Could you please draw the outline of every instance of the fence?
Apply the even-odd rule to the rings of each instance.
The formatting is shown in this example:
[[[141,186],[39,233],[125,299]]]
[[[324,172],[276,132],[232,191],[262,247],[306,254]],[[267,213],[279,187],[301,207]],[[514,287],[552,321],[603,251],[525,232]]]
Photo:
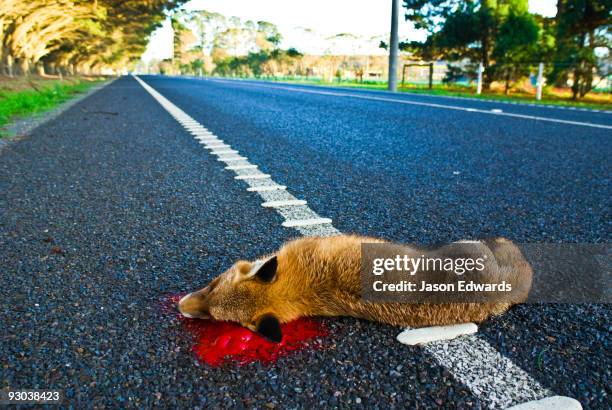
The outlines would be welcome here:
[[[485,81],[483,64],[475,66],[465,62],[451,63],[440,61],[430,63],[407,61],[403,61],[398,72],[401,77],[401,87],[418,86],[427,86],[431,89],[436,84],[443,84],[475,87],[476,94],[482,94]],[[544,63],[537,63],[528,66],[518,67],[512,67],[511,70],[520,73],[525,73],[517,79],[509,75],[507,77],[503,74],[498,73],[493,83],[496,87],[503,86],[508,93],[511,88],[519,87],[522,93],[532,93],[537,100],[542,100],[543,89],[546,84],[546,74],[552,67],[546,67]],[[593,80],[595,91],[610,91],[612,84],[612,75],[600,76],[594,75]],[[571,88],[572,83],[571,74],[563,87]]]

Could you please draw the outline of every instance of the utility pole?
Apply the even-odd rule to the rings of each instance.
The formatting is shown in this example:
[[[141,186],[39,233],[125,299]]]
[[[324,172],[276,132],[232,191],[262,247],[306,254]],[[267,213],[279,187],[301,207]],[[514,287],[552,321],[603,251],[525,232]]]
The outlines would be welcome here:
[[[390,37],[389,52],[389,62],[388,85],[388,90],[392,92],[397,92],[397,64],[399,44],[398,35],[398,16],[400,5],[400,0],[391,0],[392,4]]]
[[[536,99],[541,101],[542,97],[542,91],[544,80],[543,75],[544,65],[543,63],[539,63],[537,78],[537,84]]]
[[[482,90],[483,74],[484,68],[482,63],[479,63],[477,75],[477,93],[479,96],[482,92]]]

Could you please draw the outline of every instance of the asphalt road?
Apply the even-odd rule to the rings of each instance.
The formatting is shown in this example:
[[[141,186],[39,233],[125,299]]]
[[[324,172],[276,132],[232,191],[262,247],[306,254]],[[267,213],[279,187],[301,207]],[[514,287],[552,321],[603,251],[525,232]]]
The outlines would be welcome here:
[[[349,319],[327,320],[331,331],[324,350],[300,352],[267,366],[257,363],[241,367],[211,368],[197,361],[191,350],[191,341],[175,318],[161,308],[163,298],[199,287],[236,260],[270,252],[299,232],[281,226],[282,216],[265,207],[191,137],[133,78],[123,77],[19,141],[0,150],[0,318],[3,324],[1,387],[66,389],[68,400],[76,406],[173,406],[298,407],[326,406],[483,408],[482,393],[475,393],[420,348],[401,345],[394,340],[400,329]],[[520,242],[610,243],[610,129],[438,107],[433,104],[542,117],[611,126],[612,114],[440,98],[245,82],[152,77],[142,79],[245,156],[324,217],[331,217],[339,230],[422,244],[502,234]],[[556,394],[577,398],[585,408],[610,408],[610,305],[525,305],[483,325],[479,332],[494,348]]]

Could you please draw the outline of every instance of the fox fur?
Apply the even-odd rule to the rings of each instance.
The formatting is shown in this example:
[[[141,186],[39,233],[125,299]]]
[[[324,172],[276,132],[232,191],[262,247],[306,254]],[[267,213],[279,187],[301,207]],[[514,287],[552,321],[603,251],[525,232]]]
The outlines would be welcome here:
[[[305,237],[288,242],[275,253],[253,262],[240,260],[204,288],[182,298],[178,307],[181,313],[187,317],[204,318],[236,322],[274,341],[281,340],[280,324],[305,316],[349,316],[392,325],[418,327],[483,321],[492,315],[502,314],[514,303],[520,303],[526,300],[532,282],[532,270],[519,249],[509,240],[502,238],[483,241],[496,259],[499,269],[493,274],[522,289],[514,300],[501,302],[428,304],[408,303],[375,303],[363,301],[361,297],[361,243],[387,243],[379,239],[348,235],[329,237]]]

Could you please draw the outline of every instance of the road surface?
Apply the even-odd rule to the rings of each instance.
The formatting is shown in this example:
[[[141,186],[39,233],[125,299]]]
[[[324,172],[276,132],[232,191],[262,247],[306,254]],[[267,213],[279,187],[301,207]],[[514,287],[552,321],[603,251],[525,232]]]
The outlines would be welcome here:
[[[482,390],[452,353],[442,358],[424,348],[401,345],[394,338],[402,329],[346,318],[325,321],[331,329],[323,351],[301,351],[272,365],[255,364],[212,368],[198,361],[190,350],[192,342],[178,321],[162,308],[164,298],[198,288],[237,260],[269,253],[301,231],[283,226],[283,216],[268,207],[212,155],[133,77],[123,77],[77,104],[65,113],[0,151],[0,266],[2,338],[2,387],[66,389],[66,398],[77,405],[118,406],[304,407],[323,406],[487,408],[520,403],[529,389],[576,398],[586,408],[610,408],[610,305],[524,305],[481,326],[477,339],[525,374],[525,379],[507,380],[504,368],[485,376]],[[390,240],[426,244],[495,235],[507,236],[519,242],[610,243],[610,168],[612,124],[611,113],[526,106],[447,98],[240,81],[143,76],[145,82],[192,119],[201,124],[287,189],[340,231],[383,237]],[[488,364],[492,357],[489,351],[470,365]]]

